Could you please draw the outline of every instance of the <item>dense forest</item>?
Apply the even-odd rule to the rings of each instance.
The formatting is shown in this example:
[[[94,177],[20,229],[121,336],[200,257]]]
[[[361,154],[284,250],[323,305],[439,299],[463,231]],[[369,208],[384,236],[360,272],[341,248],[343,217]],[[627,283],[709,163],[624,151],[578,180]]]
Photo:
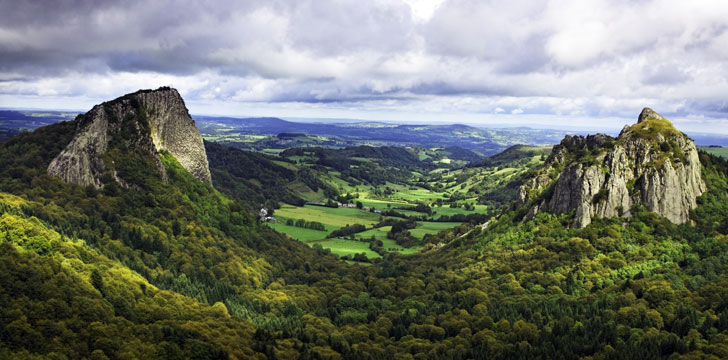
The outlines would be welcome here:
[[[232,198],[253,208],[263,206],[278,207],[280,202],[285,202],[291,204],[303,204],[303,201],[286,186],[297,178],[297,172],[274,163],[273,159],[263,154],[240,150],[206,141],[205,147],[214,183],[214,187],[224,192]]]
[[[692,224],[676,225],[642,208],[634,208],[632,219],[596,219],[584,229],[570,228],[572,214],[555,215],[543,212],[524,222],[526,207],[510,208],[483,224],[465,224],[437,235],[442,247],[413,255],[386,254],[379,263],[369,266],[345,263],[320,247],[309,248],[258,223],[248,204],[269,197],[286,202],[287,192],[265,193],[265,183],[282,190],[277,181],[301,176],[264,158],[245,158],[216,144],[206,144],[215,186],[229,196],[191,177],[168,152],[159,153],[167,173],[167,182],[148,169],[148,160],[132,153],[114,155],[131,187],[121,188],[110,178],[102,190],[66,184],[45,174],[49,162],[70,140],[76,125],[72,120],[21,134],[0,146],[0,354],[0,358],[37,359],[116,358],[203,359],[254,358],[361,359],[561,358],[565,359],[692,358],[720,359],[728,357],[728,161],[705,153],[699,154],[708,191],[698,198],[699,207],[691,214]],[[235,172],[239,166],[250,167],[249,172]]]

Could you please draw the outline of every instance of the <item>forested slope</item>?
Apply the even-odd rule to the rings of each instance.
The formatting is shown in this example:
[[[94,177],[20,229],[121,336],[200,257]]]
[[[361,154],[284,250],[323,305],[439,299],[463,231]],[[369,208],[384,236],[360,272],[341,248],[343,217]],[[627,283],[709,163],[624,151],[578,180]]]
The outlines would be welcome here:
[[[45,127],[0,144],[0,358],[275,358],[352,359],[583,358],[728,358],[728,197],[728,162],[701,152],[700,159],[707,188],[691,215],[692,223],[676,225],[642,208],[634,208],[631,220],[596,218],[583,229],[569,227],[574,215],[543,212],[524,222],[527,206],[511,209],[483,226],[464,225],[439,235],[443,248],[411,256],[388,254],[380,264],[366,267],[345,264],[319,248],[310,249],[260,225],[246,208],[189,175],[169,153],[160,153],[168,179],[166,183],[147,169],[144,160],[132,155],[124,157],[132,187],[123,188],[110,181],[102,190],[66,184],[45,174],[48,163],[71,138],[74,122]]]
[[[297,172],[276,164],[270,157],[259,153],[245,151],[214,143],[205,141],[205,146],[213,177],[213,185],[233,198],[252,207],[257,207],[264,205],[275,208],[279,202],[301,205],[305,202],[301,199],[288,188],[288,184],[297,179]]]

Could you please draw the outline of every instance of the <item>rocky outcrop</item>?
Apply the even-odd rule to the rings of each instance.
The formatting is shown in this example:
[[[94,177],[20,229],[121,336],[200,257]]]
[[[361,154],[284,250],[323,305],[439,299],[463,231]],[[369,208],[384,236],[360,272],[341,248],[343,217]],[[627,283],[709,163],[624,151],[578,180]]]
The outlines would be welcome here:
[[[128,186],[127,181],[118,173],[112,156],[106,156],[112,148],[144,157],[151,164],[162,179],[166,180],[166,173],[157,152],[165,150],[172,154],[186,170],[198,179],[209,184],[212,182],[203,141],[179,93],[174,89],[165,87],[155,90],[142,90],[93,107],[89,112],[79,117],[75,136],[62,152],[54,158],[48,168],[48,173],[53,176],[58,176],[67,182],[87,186],[103,187],[103,176],[110,176],[123,186]]]
[[[152,140],[157,151],[166,150],[172,154],[186,170],[199,180],[211,184],[211,176],[203,140],[180,95],[174,88],[142,93],[138,95],[139,100],[146,111],[150,126]]]
[[[540,211],[567,213],[574,211],[573,226],[583,227],[589,224],[593,217],[630,217],[632,205],[640,204],[675,223],[689,222],[689,211],[696,207],[696,198],[706,190],[696,147],[693,141],[673,127],[669,121],[647,107],[641,113],[636,124],[625,127],[616,139],[603,134],[591,135],[585,138],[580,136],[567,136],[559,145],[555,146],[544,167],[538,174],[525,182],[519,193],[520,204],[532,203],[525,217],[531,218]]]

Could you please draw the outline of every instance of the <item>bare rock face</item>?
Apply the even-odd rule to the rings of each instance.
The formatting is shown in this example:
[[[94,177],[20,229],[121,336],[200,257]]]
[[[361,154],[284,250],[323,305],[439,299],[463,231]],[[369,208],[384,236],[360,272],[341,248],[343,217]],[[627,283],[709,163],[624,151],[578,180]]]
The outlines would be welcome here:
[[[139,91],[93,107],[90,111],[79,118],[75,136],[63,151],[52,160],[48,168],[49,175],[61,177],[66,182],[99,188],[103,186],[102,176],[112,176],[121,186],[128,186],[127,182],[117,174],[115,164],[106,153],[112,149],[120,149],[142,156],[150,162],[162,179],[166,181],[166,172],[157,152],[164,150],[169,151],[185,169],[198,179],[209,184],[211,180],[204,144],[193,120],[190,116],[180,95],[175,89],[166,88]]]
[[[167,150],[178,160],[183,167],[199,180],[211,184],[211,176],[203,140],[198,131],[193,120],[190,116],[182,98],[175,89],[169,89],[142,93],[138,96],[142,106],[146,109],[151,131],[151,136],[157,151]]]
[[[525,218],[530,218],[540,211],[559,213],[575,212],[573,227],[583,227],[589,224],[593,217],[629,217],[633,205],[640,204],[675,223],[689,222],[689,212],[696,207],[696,198],[706,191],[696,146],[687,136],[674,128],[670,122],[649,108],[645,108],[640,115],[637,124],[625,127],[616,139],[600,134],[585,137],[577,136],[568,136],[554,148],[541,172],[524,183],[519,192],[519,201],[522,205],[534,200]]]

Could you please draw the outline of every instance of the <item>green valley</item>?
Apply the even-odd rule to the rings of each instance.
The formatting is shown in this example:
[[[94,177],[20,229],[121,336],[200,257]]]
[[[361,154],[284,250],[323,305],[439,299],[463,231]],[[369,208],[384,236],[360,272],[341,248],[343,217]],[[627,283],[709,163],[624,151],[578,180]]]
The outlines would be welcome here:
[[[0,358],[18,359],[297,359],[462,359],[505,358],[622,359],[626,358],[721,359],[728,354],[728,160],[696,149],[694,143],[653,110],[644,109],[633,132],[627,127],[621,136],[568,136],[554,147],[513,146],[496,155],[471,161],[459,160],[435,148],[401,147],[288,148],[277,153],[246,151],[203,140],[191,130],[190,118],[170,119],[162,110],[187,114],[178,93],[170,87],[136,92],[102,104],[77,118],[21,133],[0,146]],[[660,179],[680,173],[684,184]],[[616,198],[631,206],[619,208]],[[210,169],[201,166],[203,153]]]
[[[207,148],[216,185],[232,196],[247,201],[253,211],[263,210],[267,213],[260,218],[273,228],[310,245],[319,245],[346,259],[351,259],[359,248],[367,257],[359,256],[358,260],[371,261],[389,252],[414,253],[438,244],[433,235],[465,223],[483,223],[501,207],[515,199],[517,187],[529,170],[539,166],[550,149],[516,146],[481,163],[449,159],[441,149],[434,149],[362,146],[342,149],[312,148],[289,148],[275,155],[237,150],[207,142]],[[410,224],[398,234],[391,231],[391,225],[398,222]],[[355,223],[362,227],[344,234],[334,232]],[[243,181],[256,190],[240,188]],[[235,190],[226,184],[236,180]],[[235,176],[243,168],[247,175]],[[317,224],[318,229],[312,229],[310,224]],[[253,181],[240,179],[249,176]]]

